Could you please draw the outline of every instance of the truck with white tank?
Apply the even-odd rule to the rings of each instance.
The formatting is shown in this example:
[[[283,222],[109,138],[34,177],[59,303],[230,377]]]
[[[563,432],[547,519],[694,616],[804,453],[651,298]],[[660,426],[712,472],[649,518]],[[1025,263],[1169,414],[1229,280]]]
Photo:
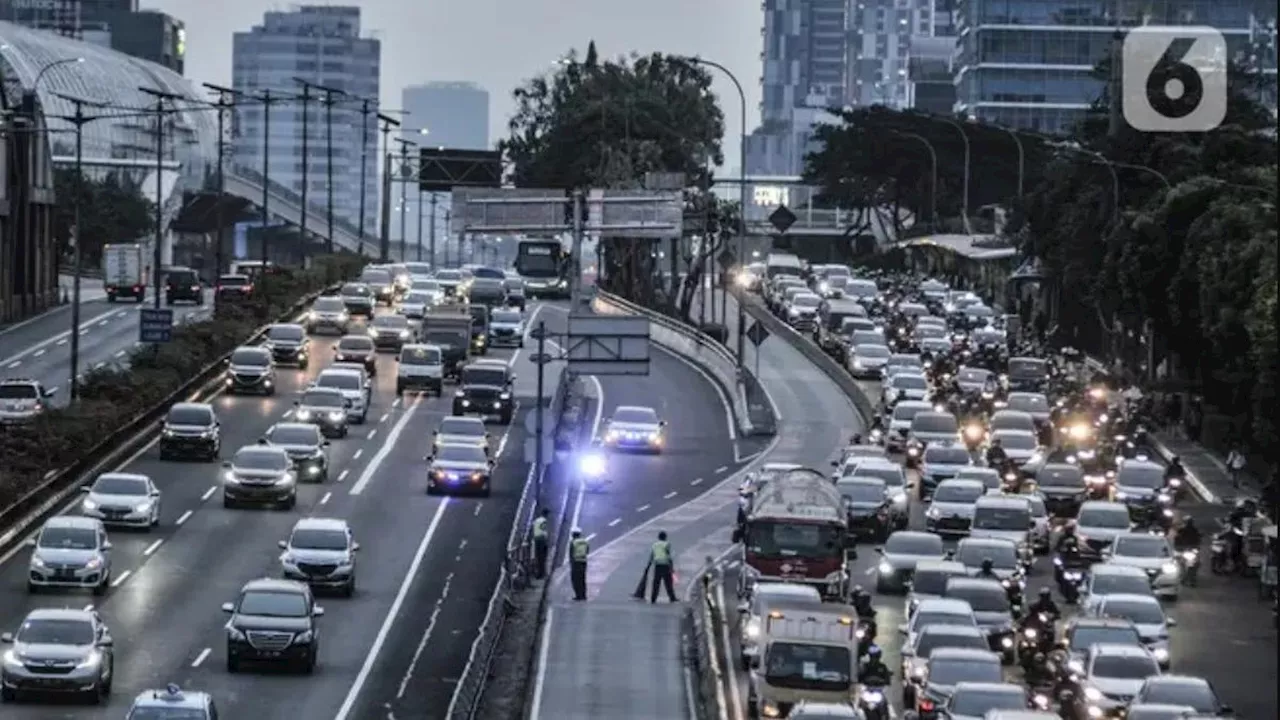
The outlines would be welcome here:
[[[147,279],[144,275],[143,252],[142,246],[138,244],[105,244],[103,248],[103,278],[108,301],[114,303],[120,298],[131,298],[140,304],[145,299],[147,287]]]

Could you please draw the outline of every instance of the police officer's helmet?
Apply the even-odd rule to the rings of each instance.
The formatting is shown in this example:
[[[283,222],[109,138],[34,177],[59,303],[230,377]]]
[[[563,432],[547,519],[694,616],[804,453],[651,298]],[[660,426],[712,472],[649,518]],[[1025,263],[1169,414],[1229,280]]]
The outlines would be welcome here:
[[[984,558],[981,564],[981,568],[983,572],[991,572],[994,568],[994,561],[990,558]]]
[[[879,659],[881,652],[881,648],[877,645],[872,644],[868,649],[867,652],[868,657],[873,660]]]
[[[1039,591],[1039,597],[1044,600],[1051,600],[1051,592],[1050,588],[1046,587],[1042,587]]]

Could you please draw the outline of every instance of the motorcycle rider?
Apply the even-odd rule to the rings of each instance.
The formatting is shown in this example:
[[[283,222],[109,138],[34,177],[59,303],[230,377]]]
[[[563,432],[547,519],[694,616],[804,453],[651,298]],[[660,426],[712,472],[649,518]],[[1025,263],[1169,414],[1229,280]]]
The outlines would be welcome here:
[[[1024,625],[1031,625],[1039,622],[1039,615],[1043,614],[1048,617],[1051,623],[1061,619],[1061,611],[1054,601],[1049,587],[1043,587],[1039,589],[1037,601],[1029,607]]]
[[[1170,459],[1165,471],[1164,478],[1166,482],[1174,478],[1182,479],[1186,477],[1186,471],[1179,456],[1173,455]]]
[[[870,594],[865,591],[859,586],[856,586],[851,593],[851,603],[857,613],[859,618],[865,620],[874,620],[877,611],[872,604],[872,598]]]
[[[876,645],[872,645],[868,650],[866,659],[859,670],[858,682],[866,686],[881,687],[887,687],[892,682],[892,672],[883,661],[881,649]]]
[[[855,433],[850,440],[850,445],[861,445],[863,442],[863,436],[859,433]]]
[[[1188,515],[1181,526],[1176,532],[1173,541],[1175,549],[1180,552],[1187,550],[1198,550],[1202,543],[1202,536],[1200,530],[1195,524],[1193,518]]]
[[[999,579],[999,578],[994,569],[994,561],[988,557],[982,560],[980,569],[976,577],[986,579]]]
[[[1055,545],[1055,552],[1061,555],[1079,551],[1079,539],[1076,534],[1076,529],[1074,523],[1068,523],[1063,528]]]
[[[1002,445],[1000,437],[996,437],[991,440],[991,443],[985,454],[985,459],[988,467],[1003,471],[1005,465],[1008,461],[1008,456]]]

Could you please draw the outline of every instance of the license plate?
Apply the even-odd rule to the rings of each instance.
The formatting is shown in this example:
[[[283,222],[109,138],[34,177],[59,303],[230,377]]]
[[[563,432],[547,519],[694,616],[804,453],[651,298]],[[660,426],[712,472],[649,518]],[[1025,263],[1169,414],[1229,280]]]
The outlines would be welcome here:
[[[60,580],[67,581],[76,579],[74,571],[68,570],[57,570],[53,576],[55,580]]]

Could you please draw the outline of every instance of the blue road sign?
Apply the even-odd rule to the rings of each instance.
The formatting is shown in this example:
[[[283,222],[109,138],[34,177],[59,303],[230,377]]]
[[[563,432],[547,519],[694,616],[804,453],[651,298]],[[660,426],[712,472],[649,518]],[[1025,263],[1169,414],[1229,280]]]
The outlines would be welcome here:
[[[139,329],[139,342],[146,343],[163,343],[170,342],[172,338],[173,316],[173,310],[168,308],[159,309],[153,308],[144,308],[140,310]]]

